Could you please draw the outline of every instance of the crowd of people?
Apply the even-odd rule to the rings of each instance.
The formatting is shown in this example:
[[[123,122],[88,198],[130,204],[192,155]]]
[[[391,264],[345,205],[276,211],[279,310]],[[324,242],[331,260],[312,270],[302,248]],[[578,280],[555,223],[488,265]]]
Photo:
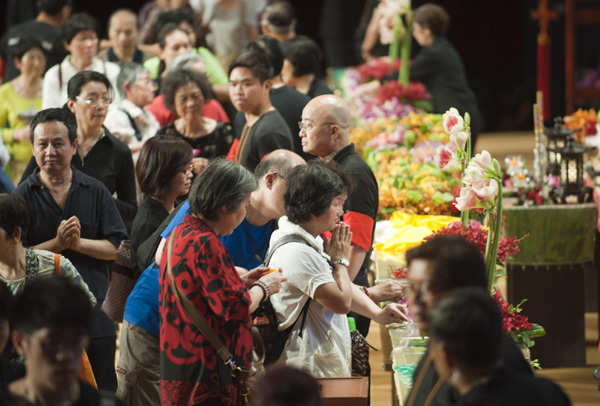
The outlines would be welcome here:
[[[432,344],[415,375],[420,377],[407,404],[494,404],[506,380],[534,403],[543,396],[548,405],[569,403],[552,383],[535,379],[522,355],[498,327],[498,313],[482,293],[485,275],[482,256],[463,239],[437,238],[408,254],[409,285],[391,281],[371,286],[367,278],[378,210],[378,186],[374,174],[350,143],[351,109],[321,80],[322,54],[315,40],[294,33],[297,20],[288,1],[228,0],[160,0],[148,2],[139,12],[116,9],[108,21],[108,39],[101,40],[98,20],[84,12],[72,13],[72,0],[37,0],[38,16],[11,27],[0,41],[0,133],[0,313],[0,405],[238,405],[242,397],[231,367],[250,367],[253,359],[253,319],[270,306],[284,341],[274,363],[252,388],[252,402],[257,405],[320,405],[316,378],[352,376],[351,333],[347,317],[355,318],[357,330],[366,337],[371,320],[383,324],[408,320],[408,309],[398,301],[405,297],[419,329],[432,335]],[[446,14],[439,6],[415,21],[415,37],[431,50],[414,64],[435,65],[435,57],[450,58],[459,77],[465,70],[437,21]],[[111,271],[123,254],[131,261],[132,288],[124,304],[117,359],[117,327],[102,307],[111,286]],[[448,80],[428,67],[420,71],[440,106],[445,106]],[[328,37],[324,44],[341,61],[344,49],[336,38]],[[473,335],[487,338],[470,346],[461,323],[468,323]],[[472,289],[447,297],[442,293],[467,287]]]

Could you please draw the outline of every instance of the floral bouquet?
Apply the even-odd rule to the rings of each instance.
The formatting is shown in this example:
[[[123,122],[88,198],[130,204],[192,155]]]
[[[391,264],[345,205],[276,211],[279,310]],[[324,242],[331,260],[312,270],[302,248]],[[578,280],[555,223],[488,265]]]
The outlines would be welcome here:
[[[595,109],[584,110],[580,108],[573,114],[565,116],[564,119],[565,127],[572,130],[579,130],[574,135],[576,142],[582,143],[586,136],[592,136],[597,134],[597,130],[596,126],[599,121]]]

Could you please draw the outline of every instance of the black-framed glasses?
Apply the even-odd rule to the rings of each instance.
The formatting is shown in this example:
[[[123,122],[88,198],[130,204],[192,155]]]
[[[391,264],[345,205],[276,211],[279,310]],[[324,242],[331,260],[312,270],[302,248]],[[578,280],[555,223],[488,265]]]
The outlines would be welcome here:
[[[277,176],[284,180],[286,180],[286,177],[280,174],[281,173],[273,172],[273,175]]]

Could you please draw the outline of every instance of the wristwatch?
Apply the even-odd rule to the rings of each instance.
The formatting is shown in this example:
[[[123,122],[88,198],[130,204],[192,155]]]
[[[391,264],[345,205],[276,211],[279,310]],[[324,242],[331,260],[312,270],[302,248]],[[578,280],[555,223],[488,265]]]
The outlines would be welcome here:
[[[344,258],[337,258],[332,261],[332,263],[334,266],[338,264],[340,264],[348,268],[350,264],[348,259]]]

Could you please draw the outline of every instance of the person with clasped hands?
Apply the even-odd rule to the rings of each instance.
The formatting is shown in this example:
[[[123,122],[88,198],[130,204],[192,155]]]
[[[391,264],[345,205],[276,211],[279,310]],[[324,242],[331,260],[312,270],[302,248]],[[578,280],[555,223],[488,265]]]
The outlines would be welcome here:
[[[351,183],[349,175],[333,163],[325,163],[313,160],[292,170],[287,179],[284,200],[287,215],[279,219],[279,229],[272,234],[269,250],[274,250],[268,266],[282,269],[288,280],[283,286],[279,294],[270,298],[281,330],[292,329],[278,362],[290,366],[303,369],[316,377],[342,377],[351,375],[351,351],[350,334],[346,314],[351,310],[384,324],[406,320],[404,306],[394,303],[381,309],[356,285],[352,283],[349,273],[349,262],[352,234],[348,225],[340,221]],[[277,243],[288,235],[298,235],[304,242],[292,242],[276,247]],[[330,241],[319,236],[327,231],[333,231]],[[308,310],[303,310],[309,299]]]

